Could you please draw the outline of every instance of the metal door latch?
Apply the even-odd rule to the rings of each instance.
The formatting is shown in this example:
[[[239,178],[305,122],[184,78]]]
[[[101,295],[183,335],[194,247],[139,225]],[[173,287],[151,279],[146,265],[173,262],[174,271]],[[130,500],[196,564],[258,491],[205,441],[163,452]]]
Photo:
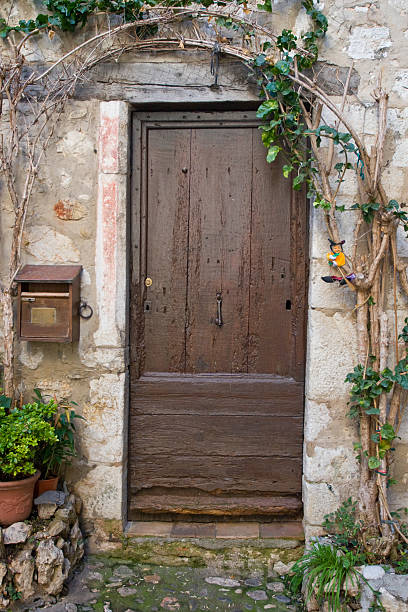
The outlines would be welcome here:
[[[223,325],[222,312],[222,296],[221,292],[217,292],[216,294],[217,304],[217,317],[215,320],[216,325],[220,327]]]

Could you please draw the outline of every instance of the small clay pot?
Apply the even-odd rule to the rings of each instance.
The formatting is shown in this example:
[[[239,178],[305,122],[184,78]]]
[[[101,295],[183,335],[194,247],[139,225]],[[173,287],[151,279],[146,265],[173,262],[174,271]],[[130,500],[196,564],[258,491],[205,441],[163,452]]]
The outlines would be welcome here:
[[[6,482],[0,482],[0,522],[1,526],[8,526],[16,522],[22,521],[28,518],[32,509],[34,489],[36,483],[40,475],[40,471],[37,471],[34,475],[28,478],[16,481]]]
[[[43,493],[47,491],[53,490],[57,490],[59,478],[59,476],[47,479],[39,479],[36,484],[35,487],[35,492],[34,496],[37,497],[41,495]]]

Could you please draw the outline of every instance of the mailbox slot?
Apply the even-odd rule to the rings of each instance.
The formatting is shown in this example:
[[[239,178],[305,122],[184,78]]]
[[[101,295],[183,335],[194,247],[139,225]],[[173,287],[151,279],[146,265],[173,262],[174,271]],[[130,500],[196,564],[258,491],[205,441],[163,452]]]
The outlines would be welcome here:
[[[59,342],[71,342],[79,340],[80,273],[83,266],[30,266],[24,267],[15,279],[18,284],[18,331],[20,339],[30,341]]]

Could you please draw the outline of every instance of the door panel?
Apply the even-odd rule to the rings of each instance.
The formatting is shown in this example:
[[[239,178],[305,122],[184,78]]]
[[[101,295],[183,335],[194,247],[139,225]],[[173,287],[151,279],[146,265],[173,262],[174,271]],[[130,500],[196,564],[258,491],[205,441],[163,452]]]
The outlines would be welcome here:
[[[260,138],[259,133],[255,133],[253,139],[252,208],[251,271],[249,328],[248,371],[270,373],[286,376],[293,376],[292,365],[294,336],[292,332],[291,292],[291,253],[295,246],[291,244],[290,236],[291,202],[291,181],[283,179],[281,163],[266,164],[265,149]]]
[[[145,320],[145,370],[150,371],[185,371],[185,321],[187,274],[188,222],[189,200],[189,176],[183,170],[190,165],[190,130],[157,130],[149,130],[147,142],[146,176],[148,186],[147,195],[147,221],[146,264],[148,274],[154,281],[147,291],[143,309],[146,313]]]
[[[247,324],[249,304],[251,202],[252,143],[248,141],[248,129],[214,127],[207,129],[194,129],[192,133],[190,205],[190,243],[188,257],[187,372],[247,372]],[[221,330],[216,324],[217,310],[217,292],[221,292],[223,325]]]
[[[306,296],[306,210],[304,194],[295,197],[278,164],[267,165],[256,119],[249,113],[161,114],[137,115],[134,133],[133,214],[133,285],[131,289],[131,388],[129,450],[129,519],[160,513],[176,514],[293,515],[301,511],[301,484],[305,310]],[[217,292],[222,300],[222,325],[217,325]],[[144,284],[147,277],[152,279],[151,287]]]

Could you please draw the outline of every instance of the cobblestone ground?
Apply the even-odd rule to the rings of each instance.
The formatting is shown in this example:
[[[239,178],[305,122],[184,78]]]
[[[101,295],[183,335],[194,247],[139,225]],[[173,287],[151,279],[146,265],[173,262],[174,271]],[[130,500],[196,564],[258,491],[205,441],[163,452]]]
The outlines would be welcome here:
[[[27,607],[18,609],[33,612],[46,609],[50,612],[161,612],[165,610],[184,612],[191,611],[202,612],[206,611],[255,612],[266,610],[281,612],[296,609],[286,593],[284,585],[279,578],[268,578],[248,572],[248,576],[216,575],[207,568],[177,567],[160,566],[136,563],[128,560],[98,556],[89,556],[70,584],[67,595],[54,604],[45,604],[39,601]]]

